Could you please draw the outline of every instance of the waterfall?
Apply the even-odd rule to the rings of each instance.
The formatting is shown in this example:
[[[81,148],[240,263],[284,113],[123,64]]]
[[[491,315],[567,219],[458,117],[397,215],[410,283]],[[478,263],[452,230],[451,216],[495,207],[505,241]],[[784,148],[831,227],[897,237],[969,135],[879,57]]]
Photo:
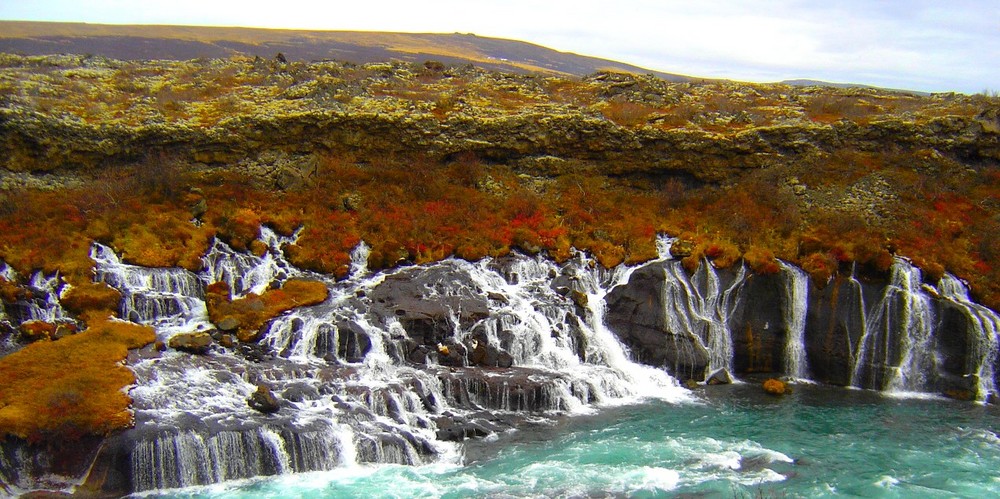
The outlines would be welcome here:
[[[855,349],[856,356],[851,378],[851,386],[898,392],[908,392],[921,391],[926,385],[928,375],[937,372],[935,353],[932,347],[934,320],[930,297],[922,290],[921,272],[906,260],[897,257],[891,269],[890,281],[878,303],[868,312],[860,338]]]
[[[986,400],[997,393],[995,382],[995,368],[998,358],[998,334],[1000,334],[1000,316],[991,309],[975,303],[970,300],[968,286],[951,274],[945,274],[936,287],[941,296],[955,304],[964,314],[968,320],[968,327],[966,334],[970,352],[966,356],[965,372],[976,376],[977,386],[976,400]]]
[[[204,300],[204,280],[192,272],[179,268],[149,268],[123,263],[110,247],[95,243],[90,255],[95,264],[95,280],[108,284],[121,292],[120,315],[123,319],[156,327],[160,339],[166,339],[174,333],[209,328],[208,315]]]
[[[240,298],[249,293],[261,294],[273,283],[279,284],[288,278],[301,273],[284,258],[281,247],[296,240],[297,234],[290,237],[282,237],[266,226],[262,226],[260,230],[261,240],[267,247],[267,251],[261,256],[233,251],[230,247],[218,239],[214,240],[207,254],[203,257],[204,269],[203,273],[209,282],[225,282],[232,291],[234,298]]]
[[[358,463],[417,464],[437,459],[460,459],[453,440],[505,430],[525,412],[539,416],[588,411],[593,403],[615,403],[649,395],[675,401],[690,397],[664,372],[632,362],[625,348],[604,324],[604,298],[610,288],[627,281],[630,268],[598,269],[583,254],[560,266],[541,257],[517,255],[472,263],[457,259],[372,274],[366,269],[368,246],[360,245],[353,253],[350,275],[345,281],[326,280],[331,298],[321,304],[297,309],[271,320],[257,347],[217,348],[201,357],[169,350],[134,364],[138,384],[132,391],[137,425],[130,433],[137,443],[129,454],[135,491],[189,486],[262,475],[326,469]],[[241,293],[257,292],[303,272],[290,265],[280,254],[280,246],[289,242],[261,229],[270,249],[261,257],[243,254],[216,240],[205,258],[205,271],[195,274],[179,269],[147,269],[124,264],[107,248],[96,244],[93,253],[99,279],[123,291],[122,316],[154,326],[161,338],[190,329],[211,329],[205,309],[203,287],[221,279]],[[281,409],[270,416],[250,409],[246,400],[262,383],[281,399]],[[470,367],[484,362],[502,366],[489,370]]]
[[[741,299],[740,293],[747,279],[745,266],[740,265],[731,283],[724,287],[715,268],[707,260],[689,277],[680,261],[668,261],[664,267],[665,279],[662,301],[665,307],[666,329],[675,334],[685,334],[708,353],[709,361],[708,372],[724,368],[732,373],[733,347],[730,320]]]
[[[782,314],[786,337],[785,356],[784,361],[786,375],[798,380],[804,380],[809,378],[804,338],[806,325],[806,315],[808,303],[808,276],[803,270],[781,261],[780,266],[784,279]]]

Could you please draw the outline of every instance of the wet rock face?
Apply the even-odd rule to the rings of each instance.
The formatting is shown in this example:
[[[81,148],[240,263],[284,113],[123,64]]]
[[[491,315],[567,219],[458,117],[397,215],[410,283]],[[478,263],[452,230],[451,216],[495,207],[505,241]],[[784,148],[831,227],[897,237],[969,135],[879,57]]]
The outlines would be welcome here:
[[[995,382],[979,376],[995,377],[1000,368],[990,336],[995,315],[951,290],[946,284],[927,283],[906,261],[898,261],[890,274],[859,277],[840,276],[821,288],[809,282],[806,303],[791,304],[790,287],[795,274],[785,269],[780,274],[751,275],[739,286],[732,286],[737,269],[711,270],[714,281],[707,278],[705,265],[696,274],[677,274],[676,260],[650,263],[634,271],[628,283],[611,291],[607,299],[607,324],[630,348],[636,360],[663,368],[680,379],[704,380],[706,368],[720,369],[719,350],[730,347],[732,373],[738,376],[753,373],[788,375],[797,351],[806,372],[796,374],[819,382],[880,390],[903,390],[939,393],[960,399],[991,396]],[[800,344],[793,341],[792,314],[803,314]],[[729,334],[730,344],[710,342],[711,334]]]
[[[661,265],[651,264],[636,270],[632,275],[627,285],[616,288],[607,296],[607,324],[631,350],[636,360],[654,366],[662,367],[677,378],[702,380],[709,363],[708,353],[684,333],[667,331],[663,298],[665,273]]]
[[[626,285],[615,288],[607,297],[607,324],[631,350],[633,355],[638,361],[663,368],[679,379],[704,380],[710,363],[710,355],[704,344],[683,330],[672,330],[667,314],[690,314],[688,320],[701,334],[707,327],[703,320],[690,310],[667,310],[664,298],[667,275],[665,265],[676,265],[676,261],[650,263],[636,270]],[[781,371],[785,336],[782,320],[781,285],[779,276],[755,276],[747,280],[733,298],[728,324],[733,348],[733,368],[736,373]],[[732,285],[735,276],[735,270],[717,270],[722,288]],[[707,290],[691,290],[699,293],[707,293]]]
[[[257,389],[250,397],[247,401],[248,405],[253,409],[266,414],[277,413],[281,406],[280,401],[276,395],[265,385],[258,384]]]

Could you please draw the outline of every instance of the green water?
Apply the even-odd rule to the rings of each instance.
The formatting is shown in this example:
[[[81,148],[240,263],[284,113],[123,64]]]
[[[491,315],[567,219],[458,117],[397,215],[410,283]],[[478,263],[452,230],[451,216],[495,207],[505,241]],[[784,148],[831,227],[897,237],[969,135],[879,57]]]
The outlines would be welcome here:
[[[417,467],[395,466],[358,466],[330,472],[309,473],[180,491],[161,497],[291,497],[314,498],[355,497],[794,497],[1000,497],[1000,410],[994,407],[944,400],[897,399],[869,392],[814,386],[798,387],[793,395],[775,399],[762,394],[756,384],[703,388],[699,404],[673,405],[655,401],[633,406],[605,408],[595,415],[574,417],[547,427],[505,435],[499,441],[468,448],[465,466],[442,464]]]

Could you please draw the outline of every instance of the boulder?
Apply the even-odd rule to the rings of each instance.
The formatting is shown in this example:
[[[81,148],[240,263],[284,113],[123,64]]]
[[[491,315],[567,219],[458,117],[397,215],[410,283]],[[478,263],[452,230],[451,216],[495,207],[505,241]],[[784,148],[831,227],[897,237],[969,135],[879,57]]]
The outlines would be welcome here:
[[[206,354],[211,348],[214,342],[211,336],[208,332],[195,332],[191,333],[182,333],[175,335],[169,339],[168,346],[171,348],[195,354]]]
[[[233,331],[239,328],[241,324],[239,319],[233,316],[229,316],[220,320],[216,325],[220,330],[225,331]]]
[[[732,375],[727,369],[723,368],[715,371],[707,377],[707,385],[725,385],[732,384],[734,380]]]
[[[280,401],[267,386],[258,383],[257,389],[247,400],[248,405],[253,409],[265,414],[271,414],[277,412],[280,408]]]

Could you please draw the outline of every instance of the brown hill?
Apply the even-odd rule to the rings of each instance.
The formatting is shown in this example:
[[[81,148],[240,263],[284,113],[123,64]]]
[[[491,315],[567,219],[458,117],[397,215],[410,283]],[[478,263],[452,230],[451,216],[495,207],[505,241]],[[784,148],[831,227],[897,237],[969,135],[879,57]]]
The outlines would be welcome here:
[[[199,58],[223,58],[241,55],[253,57],[271,58],[280,53],[290,61],[336,60],[360,64],[396,60],[421,63],[433,59],[449,65],[473,64],[485,68],[509,72],[580,76],[606,70],[638,74],[650,73],[669,81],[689,81],[688,77],[654,71],[613,61],[564,52],[525,42],[463,34],[395,33],[373,32],[285,30],[252,28],[143,25],[114,25],[9,21],[0,21],[0,52],[28,55],[69,54],[91,54],[122,60],[187,60]]]

